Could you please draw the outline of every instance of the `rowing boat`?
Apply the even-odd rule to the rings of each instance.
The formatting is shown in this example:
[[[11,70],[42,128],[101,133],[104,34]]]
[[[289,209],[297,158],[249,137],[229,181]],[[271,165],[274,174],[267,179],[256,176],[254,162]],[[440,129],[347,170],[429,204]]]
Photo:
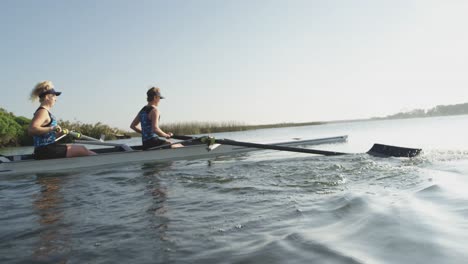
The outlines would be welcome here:
[[[233,145],[221,144],[217,144],[209,146],[199,143],[186,146],[182,148],[166,149],[161,148],[143,151],[140,146],[130,146],[123,144],[89,141],[91,142],[76,141],[82,143],[107,146],[103,148],[93,149],[98,155],[81,157],[41,160],[35,160],[32,154],[24,155],[0,156],[0,175],[7,175],[21,173],[36,173],[61,171],[98,166],[140,162],[158,162],[182,160],[198,159],[229,155],[257,150],[261,149],[249,147],[241,147]],[[286,147],[308,145],[315,145],[347,142],[347,136],[332,137],[304,140],[298,140],[276,143],[271,145]]]

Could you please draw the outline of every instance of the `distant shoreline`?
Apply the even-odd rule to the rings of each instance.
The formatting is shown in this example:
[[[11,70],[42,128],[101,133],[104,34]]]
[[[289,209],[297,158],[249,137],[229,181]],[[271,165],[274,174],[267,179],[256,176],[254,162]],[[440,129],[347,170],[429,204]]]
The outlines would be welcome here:
[[[179,135],[191,135],[252,130],[259,129],[306,126],[350,122],[372,121],[420,118],[468,115],[468,103],[463,104],[449,105],[439,105],[428,110],[420,109],[395,114],[383,117],[377,117],[358,119],[307,122],[297,123],[283,123],[256,125],[249,125],[239,122],[189,122],[171,123],[160,125],[163,130]],[[19,146],[32,146],[32,139],[27,132],[27,128],[31,120],[8,112],[4,109],[0,107],[0,125],[6,129],[1,130],[0,139],[0,148]],[[110,127],[99,122],[95,124],[87,124],[79,122],[74,122],[59,120],[62,127],[77,131],[92,137],[98,138],[103,134],[109,139],[136,137],[141,135],[132,131],[124,131],[120,129]]]

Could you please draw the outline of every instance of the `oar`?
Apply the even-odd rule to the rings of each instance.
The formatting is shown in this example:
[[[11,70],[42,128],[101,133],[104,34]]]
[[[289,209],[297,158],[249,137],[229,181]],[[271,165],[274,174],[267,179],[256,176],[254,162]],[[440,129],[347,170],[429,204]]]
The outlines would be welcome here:
[[[274,150],[296,152],[303,153],[316,154],[328,156],[348,155],[353,153],[347,153],[330,151],[310,149],[298,148],[265,144],[254,143],[237,141],[226,139],[216,139],[208,137],[200,137],[199,140],[203,143],[207,143],[211,144],[216,143],[228,145],[247,147],[263,149],[269,149]],[[421,149],[408,148],[379,144],[374,144],[372,148],[366,153],[370,155],[382,157],[390,156],[397,157],[414,157],[418,155],[421,151]],[[192,137],[186,136],[173,136],[173,138],[180,139],[187,139]]]
[[[55,142],[57,142],[69,134],[62,134],[61,136],[55,139]]]
[[[174,142],[173,142],[169,144],[165,144],[158,146],[153,147],[146,150],[154,150],[166,148],[176,144],[190,143],[191,142],[199,140],[197,139],[199,138],[187,137],[190,138],[182,141]]]
[[[73,131],[69,131],[68,129],[64,129],[63,132],[64,133],[73,137],[77,139],[78,140],[75,140],[76,143],[80,143],[93,145],[110,146],[119,147],[125,151],[133,151],[135,150],[126,144],[104,142],[104,135],[101,135],[101,138],[99,139],[84,135],[79,132]],[[85,139],[86,140],[81,140],[81,139]]]
[[[101,135],[101,139],[98,139],[84,135],[79,132],[73,131],[71,131],[67,129],[63,129],[62,131],[62,135],[59,137],[55,139],[55,142],[59,141],[59,140],[68,135],[69,135],[77,139],[84,139],[92,141],[97,141],[102,142],[104,141],[102,136]]]
[[[79,132],[73,131],[68,131],[67,129],[68,134],[74,137],[75,138],[80,139],[84,139],[92,141],[98,141],[103,142],[102,138],[100,139],[98,139],[84,135]]]

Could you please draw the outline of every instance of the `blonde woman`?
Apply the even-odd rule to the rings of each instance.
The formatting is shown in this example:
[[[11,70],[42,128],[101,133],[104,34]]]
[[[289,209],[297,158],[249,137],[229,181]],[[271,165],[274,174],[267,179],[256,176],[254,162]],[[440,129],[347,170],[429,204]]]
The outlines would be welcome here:
[[[85,146],[79,145],[72,145],[70,144],[64,145],[56,143],[56,138],[62,134],[62,128],[57,123],[57,119],[50,112],[51,108],[56,104],[57,97],[62,93],[54,90],[54,84],[50,81],[44,81],[37,84],[32,91],[30,97],[32,101],[39,100],[40,104],[39,108],[36,111],[28,129],[29,135],[33,136],[34,142],[34,153],[36,159],[47,159],[95,155],[95,153],[89,150]]]
[[[157,107],[158,107],[160,100],[165,98],[161,96],[160,88],[156,87],[151,87],[147,92],[147,104],[139,112],[134,119],[129,127],[138,133],[142,134],[142,142],[143,150],[146,150],[155,147],[161,146],[167,144],[168,146],[172,142],[165,140],[172,137],[174,133],[168,132],[167,133],[160,129],[159,124],[160,116],[160,112]],[[183,147],[183,145],[179,144],[172,144],[171,148]],[[160,139],[159,137],[162,137],[166,139]],[[140,127],[137,126],[141,123]]]

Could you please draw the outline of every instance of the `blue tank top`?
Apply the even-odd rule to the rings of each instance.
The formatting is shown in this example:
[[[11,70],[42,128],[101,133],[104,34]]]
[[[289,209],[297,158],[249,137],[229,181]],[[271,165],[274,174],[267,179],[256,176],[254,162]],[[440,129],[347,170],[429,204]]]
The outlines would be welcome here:
[[[42,135],[35,135],[33,136],[34,144],[35,147],[45,146],[50,144],[55,143],[56,137],[56,133],[52,131]],[[46,127],[50,127],[57,126],[57,120],[54,115],[53,115],[46,109],[47,110],[50,118],[51,119],[50,123],[45,126]],[[45,109],[44,107],[40,107],[36,110],[35,114],[38,110],[42,109]]]
[[[154,108],[151,106],[145,106],[140,110],[139,115],[142,131],[142,141],[146,141],[151,139],[153,138],[157,138],[158,136],[153,130],[152,125],[151,118],[150,120],[149,114]]]

